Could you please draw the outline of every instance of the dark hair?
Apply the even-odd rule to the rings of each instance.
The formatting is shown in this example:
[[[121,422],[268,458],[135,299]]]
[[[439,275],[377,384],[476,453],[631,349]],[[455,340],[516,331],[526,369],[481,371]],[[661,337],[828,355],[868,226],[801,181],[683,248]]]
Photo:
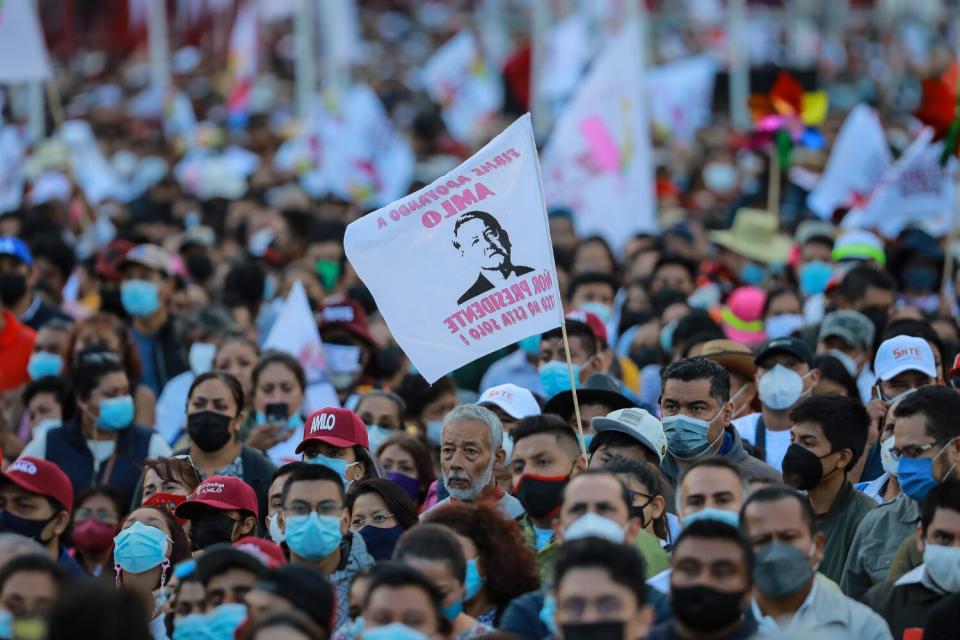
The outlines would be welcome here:
[[[588,452],[591,456],[598,451],[600,447],[631,448],[641,449],[654,455],[656,455],[649,446],[632,436],[619,431],[606,430],[595,434],[588,446]]]
[[[650,275],[651,282],[655,278],[658,271],[667,266],[678,266],[685,270],[689,276],[692,282],[696,283],[697,271],[697,267],[693,262],[677,254],[663,254],[655,263]]]
[[[380,496],[390,513],[392,513],[402,529],[406,530],[418,523],[417,509],[409,495],[397,484],[389,480],[378,478],[369,478],[354,484],[346,496],[345,505],[352,515],[354,504],[359,496],[367,494],[375,494]]]
[[[459,535],[470,539],[477,548],[479,562],[485,577],[484,586],[488,600],[501,612],[516,597],[539,588],[540,584],[535,555],[525,544],[523,533],[517,521],[504,515],[497,506],[484,503],[453,502],[430,511],[425,522],[445,526]]]
[[[658,317],[663,315],[667,308],[675,304],[681,304],[689,308],[688,300],[689,296],[684,292],[679,290],[668,288],[659,290],[656,294],[651,296],[651,302],[653,306],[654,316]]]
[[[673,333],[672,342],[672,346],[674,350],[681,345],[685,348],[688,342],[695,336],[700,334],[707,333],[724,337],[722,329],[705,310],[694,309],[678,320]]]
[[[131,383],[139,382],[142,372],[142,365],[137,348],[133,341],[130,329],[113,314],[105,312],[99,312],[77,321],[73,326],[66,342],[65,350],[63,354],[64,364],[61,376],[70,380],[78,381],[75,371],[77,364],[74,358],[74,352],[78,336],[91,328],[100,335],[116,335],[119,340],[119,357]]]
[[[256,619],[245,632],[243,636],[244,640],[255,640],[260,632],[280,627],[292,629],[311,639],[324,640],[330,637],[327,631],[319,626],[305,613],[296,608],[284,611],[275,611]]]
[[[208,371],[197,376],[192,383],[188,391],[187,398],[187,406],[189,409],[189,402],[196,388],[201,384],[209,380],[219,380],[225,384],[233,397],[238,408],[238,414],[244,410],[245,406],[245,401],[243,389],[241,383],[232,375],[224,371]]]
[[[230,543],[217,543],[208,546],[203,550],[203,554],[196,560],[195,574],[206,589],[213,578],[220,576],[233,569],[239,569],[254,574],[256,580],[262,578],[267,571],[265,564],[250,552],[236,548]]]
[[[891,291],[896,291],[897,287],[896,280],[886,271],[874,268],[868,265],[858,265],[846,273],[838,287],[838,293],[849,302],[856,302],[863,298],[868,287]]]
[[[433,402],[446,393],[456,393],[456,387],[452,378],[445,376],[439,379],[431,385],[419,374],[410,374],[404,376],[399,386],[394,390],[405,402],[409,418],[419,419],[425,407]]]
[[[375,591],[382,587],[398,588],[410,586],[420,589],[426,594],[438,621],[438,625],[441,631],[447,631],[446,620],[442,613],[444,595],[438,588],[420,572],[408,565],[393,561],[387,561],[375,565],[371,573],[371,580],[364,597],[363,610],[368,607]]]
[[[599,340],[590,327],[584,322],[568,318],[565,321],[568,340],[576,337],[582,340],[584,350],[591,356],[597,353],[599,346]],[[555,339],[562,339],[563,336],[562,329],[558,327],[542,334],[542,340]]]
[[[170,536],[173,542],[169,558],[169,567],[166,571],[166,577],[168,581],[174,567],[181,562],[192,558],[192,551],[191,542],[174,514],[161,507],[143,506],[137,506],[120,522],[118,530],[122,530],[125,523],[134,512],[143,509],[148,509],[157,513],[164,522],[170,532]],[[111,566],[116,564],[115,558],[111,557]],[[160,580],[165,579],[162,575]]]
[[[682,530],[673,547],[674,551],[674,558],[681,544],[689,538],[720,540],[728,540],[734,543],[740,548],[746,568],[747,579],[752,585],[754,562],[754,554],[750,543],[742,532],[737,528],[725,522],[713,519],[700,519],[691,523]]]
[[[663,487],[664,483],[659,468],[648,462],[643,462],[620,456],[614,456],[603,468],[607,471],[616,475],[624,475],[645,486],[651,498],[658,496],[663,497]],[[657,536],[665,540],[669,532],[665,511],[659,518],[653,520],[653,529]],[[628,506],[633,513],[632,497]]]
[[[773,300],[780,297],[788,295],[793,297],[801,303],[801,309],[802,307],[802,300],[800,295],[797,290],[793,287],[783,285],[772,288],[766,295],[762,309],[761,319],[766,317]]]
[[[715,329],[711,329],[699,332],[694,334],[688,338],[677,343],[684,345],[679,355],[682,358],[694,357],[690,355],[694,347],[698,345],[702,345],[709,341],[725,339],[726,337],[721,328]],[[728,372],[732,374],[737,372]]]
[[[227,334],[217,346],[214,356],[214,361],[223,348],[229,344],[238,343],[245,345],[251,348],[259,359],[260,351],[260,346],[254,341],[241,334]]]
[[[748,496],[740,511],[740,530],[749,537],[745,515],[748,507],[753,504],[764,504],[776,502],[787,499],[796,501],[800,507],[801,515],[811,537],[815,535],[817,530],[817,520],[809,499],[794,488],[783,484],[773,484],[758,488]]]
[[[710,396],[716,399],[721,405],[727,403],[730,397],[730,377],[725,367],[711,359],[700,356],[682,359],[672,363],[663,370],[661,377],[663,389],[669,379],[675,379],[686,382],[701,380],[710,380]]]
[[[309,464],[302,461],[293,461],[284,464],[275,469],[271,478],[271,483],[278,478],[291,473],[300,467]]]
[[[863,453],[866,444],[870,420],[869,416],[858,398],[851,398],[840,396],[813,396],[803,400],[790,411],[790,419],[792,423],[810,422],[819,425],[826,438],[830,443],[832,452],[848,449],[852,452],[852,458],[844,473],[852,469]]]
[[[153,636],[148,625],[152,612],[147,610],[141,597],[131,589],[116,588],[97,580],[87,580],[67,585],[51,611],[46,638],[50,640],[71,640],[75,638],[97,638],[103,640],[152,640]]]
[[[632,501],[629,490],[621,480],[608,469],[604,468],[589,468],[572,477],[571,481],[583,478],[587,478],[592,476],[603,477],[610,477],[620,486],[621,490],[620,495],[626,509],[629,513]],[[564,501],[566,497],[566,493],[564,490]]]
[[[58,233],[46,232],[35,235],[31,238],[29,244],[31,253],[35,262],[39,257],[47,260],[57,268],[64,280],[68,279],[76,266],[76,259],[74,249],[66,243]]]
[[[108,485],[102,485],[100,486],[90,486],[78,492],[75,497],[73,507],[72,515],[75,515],[76,509],[80,507],[84,502],[92,497],[104,497],[111,501],[118,515],[118,522],[127,515],[129,503],[125,501],[125,495],[117,489]]]
[[[932,488],[922,502],[920,518],[921,530],[924,537],[938,509],[947,509],[960,513],[960,481],[944,481]]]
[[[72,418],[75,408],[74,400],[70,392],[70,385],[66,378],[59,376],[47,376],[37,380],[33,380],[26,385],[22,393],[22,404],[26,408],[35,396],[41,394],[48,393],[53,395],[55,400],[61,407],[62,422],[67,422]]]
[[[939,443],[960,436],[960,425],[957,421],[960,414],[960,392],[951,388],[937,385],[927,385],[904,397],[897,405],[893,415],[897,418],[923,415],[926,434]]]
[[[185,457],[160,457],[162,458],[145,459],[143,465],[143,472],[141,476],[141,485],[148,469],[153,470],[161,480],[175,482],[187,488],[192,492],[201,482],[201,478],[199,472],[190,460]]]
[[[543,414],[523,418],[514,426],[509,435],[515,445],[522,440],[535,435],[548,434],[553,436],[562,449],[571,449],[575,458],[579,455],[578,451],[579,447],[577,434],[567,421],[555,414]]]
[[[115,373],[127,374],[119,359],[113,352],[101,349],[88,349],[77,355],[77,365],[73,374],[76,395],[83,400],[88,400],[94,390],[105,376]]]
[[[461,246],[456,237],[461,226],[467,222],[474,219],[479,219],[487,226],[495,230],[500,240],[509,253],[511,246],[508,234],[503,228],[497,219],[490,213],[478,210],[474,210],[463,214],[456,221],[453,232],[454,238],[452,243],[455,248],[460,250]]]
[[[342,479],[335,471],[323,465],[315,464],[305,464],[293,469],[284,484],[282,498],[285,503],[291,488],[294,483],[302,481],[329,481],[337,487],[341,499],[345,499],[345,492]]]
[[[267,350],[261,356],[259,360],[252,370],[251,376],[254,396],[255,395],[260,376],[266,368],[273,364],[279,364],[285,367],[293,373],[302,392],[305,392],[307,384],[305,374],[302,367],[296,358],[284,352],[273,350]]]
[[[413,459],[417,474],[417,478],[420,488],[418,499],[418,504],[422,504],[425,498],[430,485],[436,480],[436,474],[431,456],[428,450],[420,440],[402,432],[398,432],[391,436],[381,444],[376,453],[378,459],[388,446],[398,446],[410,455]]]
[[[47,574],[57,585],[61,590],[73,577],[59,564],[46,555],[30,553],[23,555],[16,556],[8,561],[0,569],[0,592],[2,592],[7,582],[13,575],[23,572],[34,572]]]
[[[554,569],[554,588],[558,590],[566,574],[574,570],[584,568],[598,568],[606,571],[612,581],[630,590],[635,598],[635,603],[638,608],[643,607],[646,601],[648,587],[645,580],[646,572],[646,563],[636,548],[629,544],[617,543],[598,537],[588,537],[567,542],[559,548]]]
[[[454,579],[463,585],[466,574],[466,560],[459,542],[451,531],[446,527],[435,524],[421,524],[404,532],[398,540],[393,553],[393,560],[402,562],[410,558],[438,561],[445,563]]]
[[[856,380],[850,374],[843,363],[835,356],[828,354],[820,354],[814,358],[814,368],[818,369],[821,373],[821,380],[825,379],[833,381],[841,385],[846,391],[849,397],[854,398],[859,398],[859,391]]]
[[[616,294],[618,287],[616,280],[610,275],[602,272],[586,272],[580,273],[571,278],[567,290],[567,299],[572,300],[578,288],[585,285],[594,284],[600,284],[608,286],[611,290],[613,296]]]
[[[361,395],[356,404],[355,412],[359,414],[361,406],[365,400],[372,398],[383,398],[392,402],[396,405],[400,424],[402,425],[406,417],[406,404],[403,399],[398,394],[384,390],[375,389]]]
[[[713,455],[693,462],[686,468],[680,476],[676,486],[678,494],[681,486],[686,477],[694,470],[700,468],[707,468],[724,469],[729,471],[739,478],[742,483],[748,480],[744,477],[740,467],[729,459],[718,455]]]
[[[601,236],[597,235],[591,235],[581,240],[576,246],[573,251],[572,263],[576,262],[577,254],[586,247],[592,244],[598,244],[604,249],[608,257],[613,273],[617,273],[618,263],[609,243]]]

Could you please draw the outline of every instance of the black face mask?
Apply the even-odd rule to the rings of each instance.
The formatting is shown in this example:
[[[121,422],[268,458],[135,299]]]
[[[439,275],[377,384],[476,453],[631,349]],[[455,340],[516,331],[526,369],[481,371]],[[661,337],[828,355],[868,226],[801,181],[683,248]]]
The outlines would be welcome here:
[[[677,619],[689,628],[702,633],[719,631],[733,625],[742,615],[741,609],[744,592],[734,592],[722,591],[704,586],[678,587],[671,585],[671,601],[674,613]]]
[[[4,272],[0,274],[0,304],[8,310],[15,306],[24,296],[26,292],[26,279],[24,275],[16,272]]]
[[[219,543],[233,543],[233,531],[237,522],[223,512],[210,509],[205,509],[202,513],[198,513],[195,517],[190,518],[190,537],[193,550],[200,550]]]
[[[555,512],[560,508],[562,501],[562,495],[565,487],[569,481],[569,475],[560,477],[547,477],[528,474],[523,474],[517,483],[514,494],[531,517],[537,519],[544,518]]]
[[[782,461],[782,469],[784,481],[789,484],[803,490],[808,490],[816,486],[824,479],[822,458],[805,448],[795,443],[789,446]],[[834,473],[835,469],[830,474]]]
[[[564,640],[625,640],[625,623],[622,621],[603,621],[605,622],[575,623],[561,625]]]
[[[213,274],[214,270],[214,266],[210,257],[204,254],[190,254],[186,260],[186,266],[187,270],[190,275],[192,280],[197,283],[205,283]]]
[[[187,418],[187,431],[192,442],[197,445],[200,450],[209,453],[220,450],[229,442],[232,437],[229,428],[232,418],[222,413],[207,410],[189,414]]]
[[[45,540],[41,539],[42,533],[46,526],[56,518],[59,512],[47,519],[41,520],[36,520],[24,518],[15,515],[6,510],[0,513],[0,532],[5,533],[14,533],[34,540],[42,544],[47,544],[50,540],[49,538]]]
[[[651,364],[656,364],[660,362],[660,352],[658,348],[654,347],[637,347],[639,348],[632,349],[629,354],[630,359],[639,367],[642,368]]]

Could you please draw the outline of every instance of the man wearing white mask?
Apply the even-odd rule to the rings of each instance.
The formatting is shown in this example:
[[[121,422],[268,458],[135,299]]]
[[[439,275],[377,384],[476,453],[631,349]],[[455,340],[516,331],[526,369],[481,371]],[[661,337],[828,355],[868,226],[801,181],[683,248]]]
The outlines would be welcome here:
[[[761,404],[761,411],[732,421],[741,438],[752,445],[757,456],[779,472],[784,455],[791,442],[790,429],[792,425],[789,415],[792,408],[802,399],[809,396],[820,379],[820,372],[813,365],[814,355],[803,340],[791,336],[768,341],[761,349],[755,359],[757,367],[755,379]]]

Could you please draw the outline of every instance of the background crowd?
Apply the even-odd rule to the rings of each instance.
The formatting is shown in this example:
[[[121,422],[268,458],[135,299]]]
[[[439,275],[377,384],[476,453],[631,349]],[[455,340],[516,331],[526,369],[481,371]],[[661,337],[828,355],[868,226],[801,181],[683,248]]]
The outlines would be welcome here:
[[[768,91],[779,68],[790,68],[806,89],[827,91],[830,107],[813,143],[794,149],[792,165],[771,176],[771,156],[733,123],[728,66],[735,50],[720,1],[650,2],[646,15],[651,65],[706,54],[720,65],[704,123],[687,139],[653,127],[658,232],[615,237],[579,233],[575,207],[551,207],[548,214],[571,359],[559,328],[488,355],[430,385],[408,361],[343,252],[345,225],[390,200],[380,179],[404,173],[401,152],[369,188],[356,192],[298,169],[293,2],[168,2],[171,85],[159,93],[150,85],[146,15],[157,2],[36,2],[55,74],[39,133],[27,126],[32,103],[19,85],[0,93],[0,441],[0,638],[265,639],[525,639],[954,638],[960,621],[960,305],[955,237],[923,219],[892,236],[843,224],[849,202],[820,217],[806,205],[846,115],[861,102],[876,109],[891,154],[900,155],[918,130],[922,80],[941,77],[960,46],[960,14],[955,2],[746,2],[747,55],[755,90]],[[532,105],[530,14],[537,2],[350,2],[357,49],[345,75],[367,86],[410,152],[409,178],[396,195],[405,195],[453,167]],[[501,45],[485,57],[503,101],[469,136],[459,136],[416,74],[436,49],[466,27]],[[314,380],[301,352],[274,348],[267,336],[299,281],[324,348],[324,376]],[[257,64],[242,115],[233,109],[228,40],[244,6],[260,11]],[[577,2],[554,2],[555,19],[587,11],[596,34],[585,41],[593,54],[617,11]],[[567,98],[558,79],[539,116],[550,120]]]

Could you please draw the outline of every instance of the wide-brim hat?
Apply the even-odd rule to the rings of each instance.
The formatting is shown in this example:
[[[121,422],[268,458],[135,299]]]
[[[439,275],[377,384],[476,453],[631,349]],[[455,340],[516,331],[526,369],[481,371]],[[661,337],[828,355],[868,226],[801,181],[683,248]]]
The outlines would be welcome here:
[[[577,389],[577,397],[580,405],[589,404],[601,404],[609,407],[609,411],[637,406],[635,402],[622,393],[620,384],[612,377],[606,374],[596,373],[588,377],[583,386]],[[543,413],[550,413],[566,417],[570,416],[574,410],[572,391],[567,390],[559,393],[550,398],[544,407]]]
[[[729,230],[711,231],[708,236],[714,244],[758,262],[766,264],[787,262],[792,245],[792,239],[784,234],[779,233],[777,216],[765,211],[754,209],[739,209],[735,215],[733,223]]]

